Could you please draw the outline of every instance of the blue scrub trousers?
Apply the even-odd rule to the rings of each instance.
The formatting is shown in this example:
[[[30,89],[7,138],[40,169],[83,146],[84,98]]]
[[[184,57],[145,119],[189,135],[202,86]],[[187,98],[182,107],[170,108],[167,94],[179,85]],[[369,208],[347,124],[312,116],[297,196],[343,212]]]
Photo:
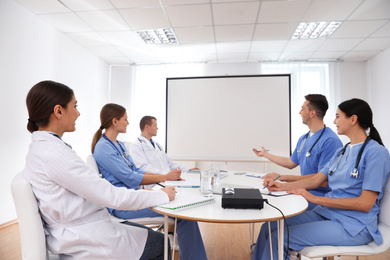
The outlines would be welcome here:
[[[177,234],[179,247],[179,251],[180,259],[196,260],[200,260],[207,259],[206,252],[198,225],[197,221],[192,221],[177,219]],[[149,217],[164,217],[164,216],[151,210],[147,208],[140,210],[136,211],[114,210],[112,214],[117,217],[123,219],[131,219]]]
[[[326,219],[312,211],[308,211],[290,218],[286,219],[289,229],[289,248],[295,251],[298,251],[308,246],[330,245],[337,246],[353,246],[366,244],[373,240],[373,239],[366,228],[353,238],[339,223]],[[273,259],[278,259],[278,245],[277,224],[275,221],[271,223],[272,249],[272,253],[270,250],[270,243],[268,227],[268,223],[264,223],[261,228],[253,255],[252,256],[252,260],[267,260],[271,259],[271,252],[273,255]],[[284,257],[288,254],[287,241],[287,231],[284,226]],[[286,259],[290,259],[289,254]]]

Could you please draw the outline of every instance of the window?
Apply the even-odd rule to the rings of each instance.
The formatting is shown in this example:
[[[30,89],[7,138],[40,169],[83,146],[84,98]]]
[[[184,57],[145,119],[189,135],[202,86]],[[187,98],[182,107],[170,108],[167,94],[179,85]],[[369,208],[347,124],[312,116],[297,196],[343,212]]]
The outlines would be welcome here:
[[[329,80],[329,68],[328,64],[318,63],[266,63],[262,65],[261,70],[262,74],[277,74],[286,73],[291,74],[291,127],[292,131],[291,135],[292,147],[293,151],[300,136],[309,130],[306,125],[302,124],[302,120],[299,114],[301,107],[305,100],[304,96],[308,94],[322,94],[326,96],[329,102],[330,101]],[[325,125],[332,125],[333,117],[328,115],[329,110],[325,119]]]

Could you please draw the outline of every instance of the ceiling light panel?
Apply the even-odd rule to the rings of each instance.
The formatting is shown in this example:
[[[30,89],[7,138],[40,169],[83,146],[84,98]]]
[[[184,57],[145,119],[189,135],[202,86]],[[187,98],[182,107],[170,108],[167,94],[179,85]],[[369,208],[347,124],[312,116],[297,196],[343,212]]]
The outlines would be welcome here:
[[[295,40],[296,39],[309,39],[326,38],[330,36],[341,24],[341,22],[335,21],[333,22],[301,22],[296,29],[291,39]]]
[[[137,33],[145,43],[150,44],[175,44],[179,43],[172,29],[170,28],[162,28],[160,29],[142,30],[138,30]]]

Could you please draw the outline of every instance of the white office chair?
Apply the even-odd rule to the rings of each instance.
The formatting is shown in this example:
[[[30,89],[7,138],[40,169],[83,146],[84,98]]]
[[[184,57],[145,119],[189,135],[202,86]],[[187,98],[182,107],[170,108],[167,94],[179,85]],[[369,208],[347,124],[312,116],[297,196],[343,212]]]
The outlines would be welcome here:
[[[112,221],[114,221],[122,223],[128,221],[146,226],[153,228],[157,228],[159,231],[164,225],[164,217],[149,217],[133,219],[126,220],[118,218],[112,215],[111,216]],[[98,173],[101,178],[102,176],[98,169],[98,167],[94,158],[93,155],[89,155],[86,159],[87,164]],[[168,220],[169,230],[173,230],[173,229],[175,222],[173,219],[169,218]]]
[[[54,255],[49,252],[46,247],[46,240],[41,217],[38,207],[36,198],[33,192],[30,183],[23,177],[23,172],[19,172],[14,178],[11,184],[11,190],[17,215],[18,219],[21,240],[22,258],[24,260],[35,260],[40,259],[55,260],[60,259],[58,255]]]
[[[380,211],[379,216],[378,227],[382,235],[383,239],[383,244],[378,245],[373,241],[365,245],[357,246],[313,246],[304,248],[300,252],[301,255],[311,258],[316,258],[323,257],[323,259],[327,259],[327,257],[340,256],[356,256],[358,260],[358,256],[375,255],[384,252],[390,248],[390,185],[390,181],[387,181],[385,189],[384,194],[380,202]]]

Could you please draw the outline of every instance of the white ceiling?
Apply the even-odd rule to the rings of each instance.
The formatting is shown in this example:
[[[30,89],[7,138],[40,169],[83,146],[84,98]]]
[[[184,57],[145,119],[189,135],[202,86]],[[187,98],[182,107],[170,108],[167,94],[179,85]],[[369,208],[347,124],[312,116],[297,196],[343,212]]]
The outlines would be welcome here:
[[[45,21],[63,32],[79,44],[110,64],[156,64],[180,62],[205,62],[210,63],[276,61],[332,61],[336,60],[353,61],[365,61],[390,47],[390,0],[16,0]],[[343,21],[342,25],[328,39],[289,40],[300,21]],[[145,44],[134,31],[141,29],[154,29],[156,28],[173,28],[180,44],[172,45],[157,45]]]

